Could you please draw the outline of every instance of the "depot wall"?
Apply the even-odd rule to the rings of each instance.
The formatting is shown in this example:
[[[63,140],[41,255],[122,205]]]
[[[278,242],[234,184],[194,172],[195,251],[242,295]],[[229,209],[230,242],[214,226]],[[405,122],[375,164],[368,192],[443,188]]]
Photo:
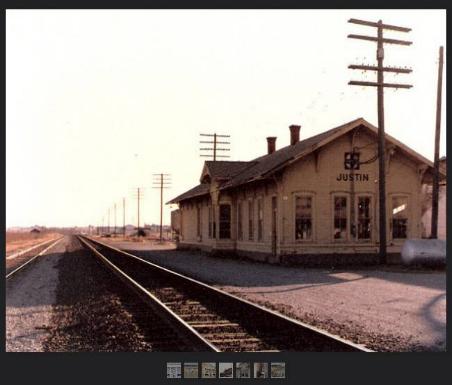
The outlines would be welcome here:
[[[357,134],[347,134],[324,146],[319,150],[295,162],[274,178],[226,192],[219,191],[216,185],[212,187],[210,195],[181,202],[181,228],[180,247],[197,248],[208,251],[215,250],[231,251],[258,259],[272,261],[272,254],[281,255],[342,254],[348,253],[375,254],[378,250],[378,161],[375,157],[377,150],[376,138],[368,133],[359,130]],[[421,191],[422,169],[418,163],[397,150],[393,151],[388,146],[386,186],[387,235],[389,252],[399,253],[404,240],[392,240],[392,196],[405,196],[408,201],[408,238],[420,238],[422,233],[421,216]],[[357,197],[362,195],[369,196],[371,200],[371,239],[364,241],[358,240],[350,234],[351,219]],[[308,195],[312,197],[312,238],[308,240],[297,240],[295,236],[295,200],[298,195]],[[347,222],[347,239],[336,240],[333,236],[333,202],[336,195],[346,196],[350,213]],[[218,236],[219,204],[231,204],[231,240],[220,240]],[[359,170],[350,171],[344,169],[344,154],[354,147],[359,148],[361,161],[370,160],[369,164],[361,164]],[[276,254],[272,240],[272,197],[276,198],[277,206],[276,225]],[[217,227],[216,238],[209,238],[209,206],[214,210]],[[263,215],[262,226],[262,237],[258,238],[258,199],[262,204]],[[240,236],[238,225],[238,207],[240,202],[242,209],[242,232]],[[253,208],[252,237],[249,231],[249,203]],[[197,212],[199,208],[201,219],[201,236],[197,234]],[[353,173],[353,182],[349,180]]]

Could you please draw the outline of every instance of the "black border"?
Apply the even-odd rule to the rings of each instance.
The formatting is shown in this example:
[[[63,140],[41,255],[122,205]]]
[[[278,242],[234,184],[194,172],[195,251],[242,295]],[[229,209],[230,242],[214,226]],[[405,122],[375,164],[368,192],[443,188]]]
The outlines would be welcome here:
[[[375,353],[371,354],[351,353],[167,353],[18,353],[5,353],[5,316],[1,320],[1,382],[19,384],[25,383],[68,384],[93,383],[125,384],[161,384],[186,382],[221,383],[239,382],[244,383],[270,382],[277,384],[333,384],[402,383],[417,384],[448,383],[446,378],[450,377],[452,358],[449,329],[447,333],[447,353]],[[1,52],[3,56],[2,65],[3,75],[1,79],[4,99],[6,80],[5,53],[6,9],[136,9],[153,8],[157,9],[194,8],[246,9],[256,8],[291,9],[299,8],[312,9],[342,9],[447,9],[448,1],[411,1],[403,0],[381,1],[372,0],[358,1],[318,1],[307,3],[293,0],[285,1],[242,1],[233,3],[225,0],[207,1],[194,1],[131,0],[126,2],[112,1],[88,1],[84,0],[59,2],[44,0],[38,1],[6,1],[1,15],[1,29],[3,33]],[[226,362],[286,362],[286,378],[279,380],[270,378],[261,380],[253,379],[166,379],[166,365],[167,361],[176,362]],[[6,141],[5,99],[1,105],[4,124],[0,135],[2,148],[1,167],[3,174],[2,183],[5,184]],[[5,226],[5,185],[0,190],[3,198],[0,213]],[[452,231],[452,210],[449,204],[447,225],[448,231]],[[4,315],[5,302],[3,281],[0,297]],[[0,240],[5,251],[5,232],[1,231]],[[450,314],[450,304],[448,300],[446,313]],[[446,275],[450,275],[451,267],[449,262]],[[2,263],[1,274],[5,276],[5,267]],[[451,282],[449,278],[446,283],[449,292]],[[450,108],[448,103],[443,109],[444,113]],[[450,68],[446,56],[446,71]],[[447,136],[448,149],[450,140]]]

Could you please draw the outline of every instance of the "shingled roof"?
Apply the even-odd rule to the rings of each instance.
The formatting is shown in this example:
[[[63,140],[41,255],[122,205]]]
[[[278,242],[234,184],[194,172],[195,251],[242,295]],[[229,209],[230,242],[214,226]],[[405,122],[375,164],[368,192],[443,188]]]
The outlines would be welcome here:
[[[195,197],[204,195],[209,193],[210,187],[209,183],[202,183],[187,191],[168,202],[166,203],[168,204],[177,203],[183,200],[184,200]]]
[[[204,163],[203,176],[207,172],[212,177],[223,178],[227,180],[220,186],[220,190],[236,187],[240,185],[260,179],[266,178],[276,171],[285,167],[338,137],[355,128],[362,126],[366,127],[377,135],[378,129],[362,118],[359,118],[352,121],[319,134],[280,149],[270,154],[265,155],[248,162],[210,161]],[[386,139],[393,144],[397,146],[410,156],[427,165],[433,168],[433,163],[386,133]],[[208,183],[203,183],[190,190],[169,202],[173,203],[196,196],[202,195],[208,193]],[[446,173],[441,172],[442,175]]]
[[[228,179],[236,175],[255,163],[251,161],[206,161],[203,171],[202,176],[208,173],[212,179]]]
[[[329,130],[301,141],[300,141],[293,145],[289,145],[278,150],[270,154],[267,154],[251,161],[253,165],[242,172],[238,174],[222,186],[222,189],[237,186],[239,185],[266,175],[308,150],[309,150],[323,140],[342,130],[348,126],[355,125],[361,119],[356,119],[356,120]]]

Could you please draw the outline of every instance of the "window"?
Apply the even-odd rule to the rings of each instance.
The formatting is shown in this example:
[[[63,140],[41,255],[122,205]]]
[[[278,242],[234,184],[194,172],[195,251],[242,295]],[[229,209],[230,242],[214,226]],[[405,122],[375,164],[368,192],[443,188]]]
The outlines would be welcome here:
[[[334,239],[347,239],[347,197],[343,196],[335,196],[334,199]]]
[[[258,199],[257,202],[258,220],[258,241],[262,241],[263,235],[263,210],[262,199]]]
[[[211,238],[215,239],[216,237],[216,231],[215,212],[215,205],[214,207],[213,205],[209,207],[209,230],[208,235],[209,233],[209,238]]]
[[[208,237],[211,238],[212,238],[212,208],[213,207],[209,206],[208,213]]]
[[[392,197],[392,239],[403,239],[407,238],[408,214],[408,201],[407,197]]]
[[[222,239],[230,239],[231,235],[230,229],[231,227],[231,206],[228,204],[223,204],[219,206],[220,210],[219,223],[219,238]]]
[[[308,196],[296,196],[295,201],[295,240],[307,240],[312,239],[312,197]]]
[[[248,238],[249,240],[253,240],[254,238],[254,222],[253,224],[254,210],[253,202],[254,201],[250,200],[248,202]]]
[[[358,239],[367,240],[371,239],[371,197],[358,197],[357,208],[357,222],[358,228],[357,235]]]
[[[198,206],[196,207],[197,213],[196,212],[197,218],[197,236],[200,237],[201,235],[201,208]]]
[[[213,204],[212,209],[212,238],[216,239],[216,223],[215,208],[216,208]]]
[[[237,211],[238,209],[237,216],[237,236],[238,240],[243,240],[243,225],[242,220],[243,222],[242,211],[242,202],[238,202]]]

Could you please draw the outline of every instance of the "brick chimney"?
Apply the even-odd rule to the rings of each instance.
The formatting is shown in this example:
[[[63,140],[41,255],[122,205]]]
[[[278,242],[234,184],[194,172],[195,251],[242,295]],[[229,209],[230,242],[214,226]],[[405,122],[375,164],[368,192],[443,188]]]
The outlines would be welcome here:
[[[291,125],[290,127],[289,125],[290,131],[290,144],[293,145],[300,141],[299,140],[300,134],[299,136],[301,126],[297,125]]]
[[[277,137],[267,137],[267,142],[268,154],[273,154],[271,153],[275,152],[276,144],[275,146]]]

